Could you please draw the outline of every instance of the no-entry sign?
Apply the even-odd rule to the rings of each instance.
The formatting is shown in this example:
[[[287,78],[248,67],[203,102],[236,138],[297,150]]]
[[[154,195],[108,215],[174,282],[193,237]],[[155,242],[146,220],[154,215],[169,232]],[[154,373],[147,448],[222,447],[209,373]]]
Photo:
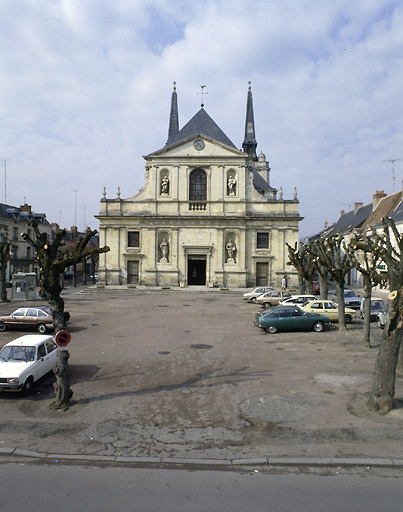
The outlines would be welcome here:
[[[57,345],[62,347],[67,346],[71,339],[71,335],[69,331],[65,330],[62,330],[58,332],[57,333],[55,337],[55,338]]]

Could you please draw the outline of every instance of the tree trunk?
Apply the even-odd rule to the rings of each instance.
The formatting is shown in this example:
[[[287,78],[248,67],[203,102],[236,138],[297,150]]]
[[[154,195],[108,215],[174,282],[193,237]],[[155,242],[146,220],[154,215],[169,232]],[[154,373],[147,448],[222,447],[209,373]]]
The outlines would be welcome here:
[[[304,292],[303,293],[304,285],[304,280],[303,276],[299,273],[298,274],[298,294],[302,295]]]
[[[10,246],[9,242],[2,242],[0,245],[0,302],[9,302],[7,295],[6,278],[7,266],[9,259],[9,254]]]
[[[363,315],[364,313],[363,328],[363,343],[366,348],[371,348],[370,339],[370,323],[371,317],[370,319],[371,311],[371,292],[372,288],[370,283],[368,279],[364,277],[364,308]]]
[[[394,408],[395,381],[396,377],[396,369],[403,332],[402,329],[396,329],[388,335],[387,326],[385,326],[385,334],[382,338],[380,349],[376,363],[375,368],[371,393],[367,403],[368,408],[372,411],[385,414]]]
[[[339,331],[347,331],[347,329],[345,319],[344,296],[344,279],[342,283],[336,282],[337,293],[338,313],[338,317]]]
[[[73,392],[70,387],[70,379],[71,371],[68,362],[69,357],[69,352],[66,350],[62,350],[58,349],[58,358],[57,363],[53,371],[56,377],[56,381],[53,386],[56,396],[54,404],[53,402],[53,407],[58,409],[62,408],[66,410],[68,407],[69,402],[73,394]]]
[[[322,270],[318,270],[319,276],[320,295],[320,299],[323,300],[327,300],[328,296],[327,285],[327,273],[324,269]]]
[[[9,300],[7,296],[6,277],[6,269],[1,269],[0,272],[0,301],[3,302],[9,302]]]
[[[306,286],[306,292],[304,293],[308,294],[313,295],[313,281],[312,276],[311,274],[310,278],[305,280]]]
[[[375,366],[372,389],[367,404],[368,408],[372,411],[379,412],[385,414],[394,408],[395,383],[397,366],[399,358],[399,353],[403,335],[403,319],[402,317],[403,305],[402,285],[401,281],[402,275],[399,268],[396,272],[390,271],[392,293],[389,296],[387,317],[380,348]]]

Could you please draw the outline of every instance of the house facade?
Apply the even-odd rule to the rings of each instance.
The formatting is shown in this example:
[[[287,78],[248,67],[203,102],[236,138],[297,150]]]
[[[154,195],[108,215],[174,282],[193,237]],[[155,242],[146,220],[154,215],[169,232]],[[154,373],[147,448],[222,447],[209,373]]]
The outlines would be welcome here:
[[[6,280],[11,283],[11,276],[19,272],[30,273],[34,271],[39,278],[39,265],[36,259],[32,246],[22,238],[21,234],[25,232],[32,236],[31,221],[36,220],[40,231],[47,233],[52,240],[52,225],[48,222],[44,213],[38,213],[32,212],[31,206],[27,204],[22,205],[18,207],[0,203],[0,242],[10,242],[10,256],[7,271]]]
[[[241,149],[237,148],[202,107],[183,128],[179,129],[177,91],[173,87],[167,144],[162,148],[145,157],[145,184],[138,194],[123,200],[119,188],[115,198],[107,198],[105,188],[100,206],[100,246],[109,245],[110,252],[100,255],[98,277],[100,283],[112,285],[184,286],[201,285],[212,287],[244,287],[258,285],[280,286],[282,275],[287,274],[290,286],[297,281],[296,275],[286,264],[288,257],[286,242],[293,245],[298,239],[298,227],[301,220],[296,188],[291,199],[284,199],[282,189],[277,190],[270,185],[270,169],[264,153],[257,155],[251,86],[248,90],[244,140]]]

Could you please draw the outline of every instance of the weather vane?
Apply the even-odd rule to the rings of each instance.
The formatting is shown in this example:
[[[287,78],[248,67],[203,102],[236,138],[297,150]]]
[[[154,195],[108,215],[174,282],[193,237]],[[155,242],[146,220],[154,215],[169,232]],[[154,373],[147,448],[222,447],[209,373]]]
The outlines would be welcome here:
[[[203,109],[204,105],[204,100],[203,96],[204,94],[208,94],[208,92],[205,92],[204,89],[206,86],[207,85],[202,85],[201,88],[201,92],[196,94],[201,94],[202,96],[202,101],[201,106]]]

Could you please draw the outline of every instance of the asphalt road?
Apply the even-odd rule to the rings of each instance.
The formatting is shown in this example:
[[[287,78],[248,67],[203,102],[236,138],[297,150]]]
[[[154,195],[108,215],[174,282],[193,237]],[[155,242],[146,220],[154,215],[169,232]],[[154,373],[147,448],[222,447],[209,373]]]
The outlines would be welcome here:
[[[120,467],[103,467],[79,465],[65,465],[55,462],[51,464],[13,463],[1,463],[1,508],[5,510],[32,510],[44,512],[75,512],[125,512],[129,511],[148,512],[213,512],[276,511],[321,512],[325,510],[335,512],[401,511],[403,496],[402,480],[392,473],[380,474],[327,471],[312,474],[294,473],[263,473],[257,470],[243,473],[233,472],[146,469]]]

